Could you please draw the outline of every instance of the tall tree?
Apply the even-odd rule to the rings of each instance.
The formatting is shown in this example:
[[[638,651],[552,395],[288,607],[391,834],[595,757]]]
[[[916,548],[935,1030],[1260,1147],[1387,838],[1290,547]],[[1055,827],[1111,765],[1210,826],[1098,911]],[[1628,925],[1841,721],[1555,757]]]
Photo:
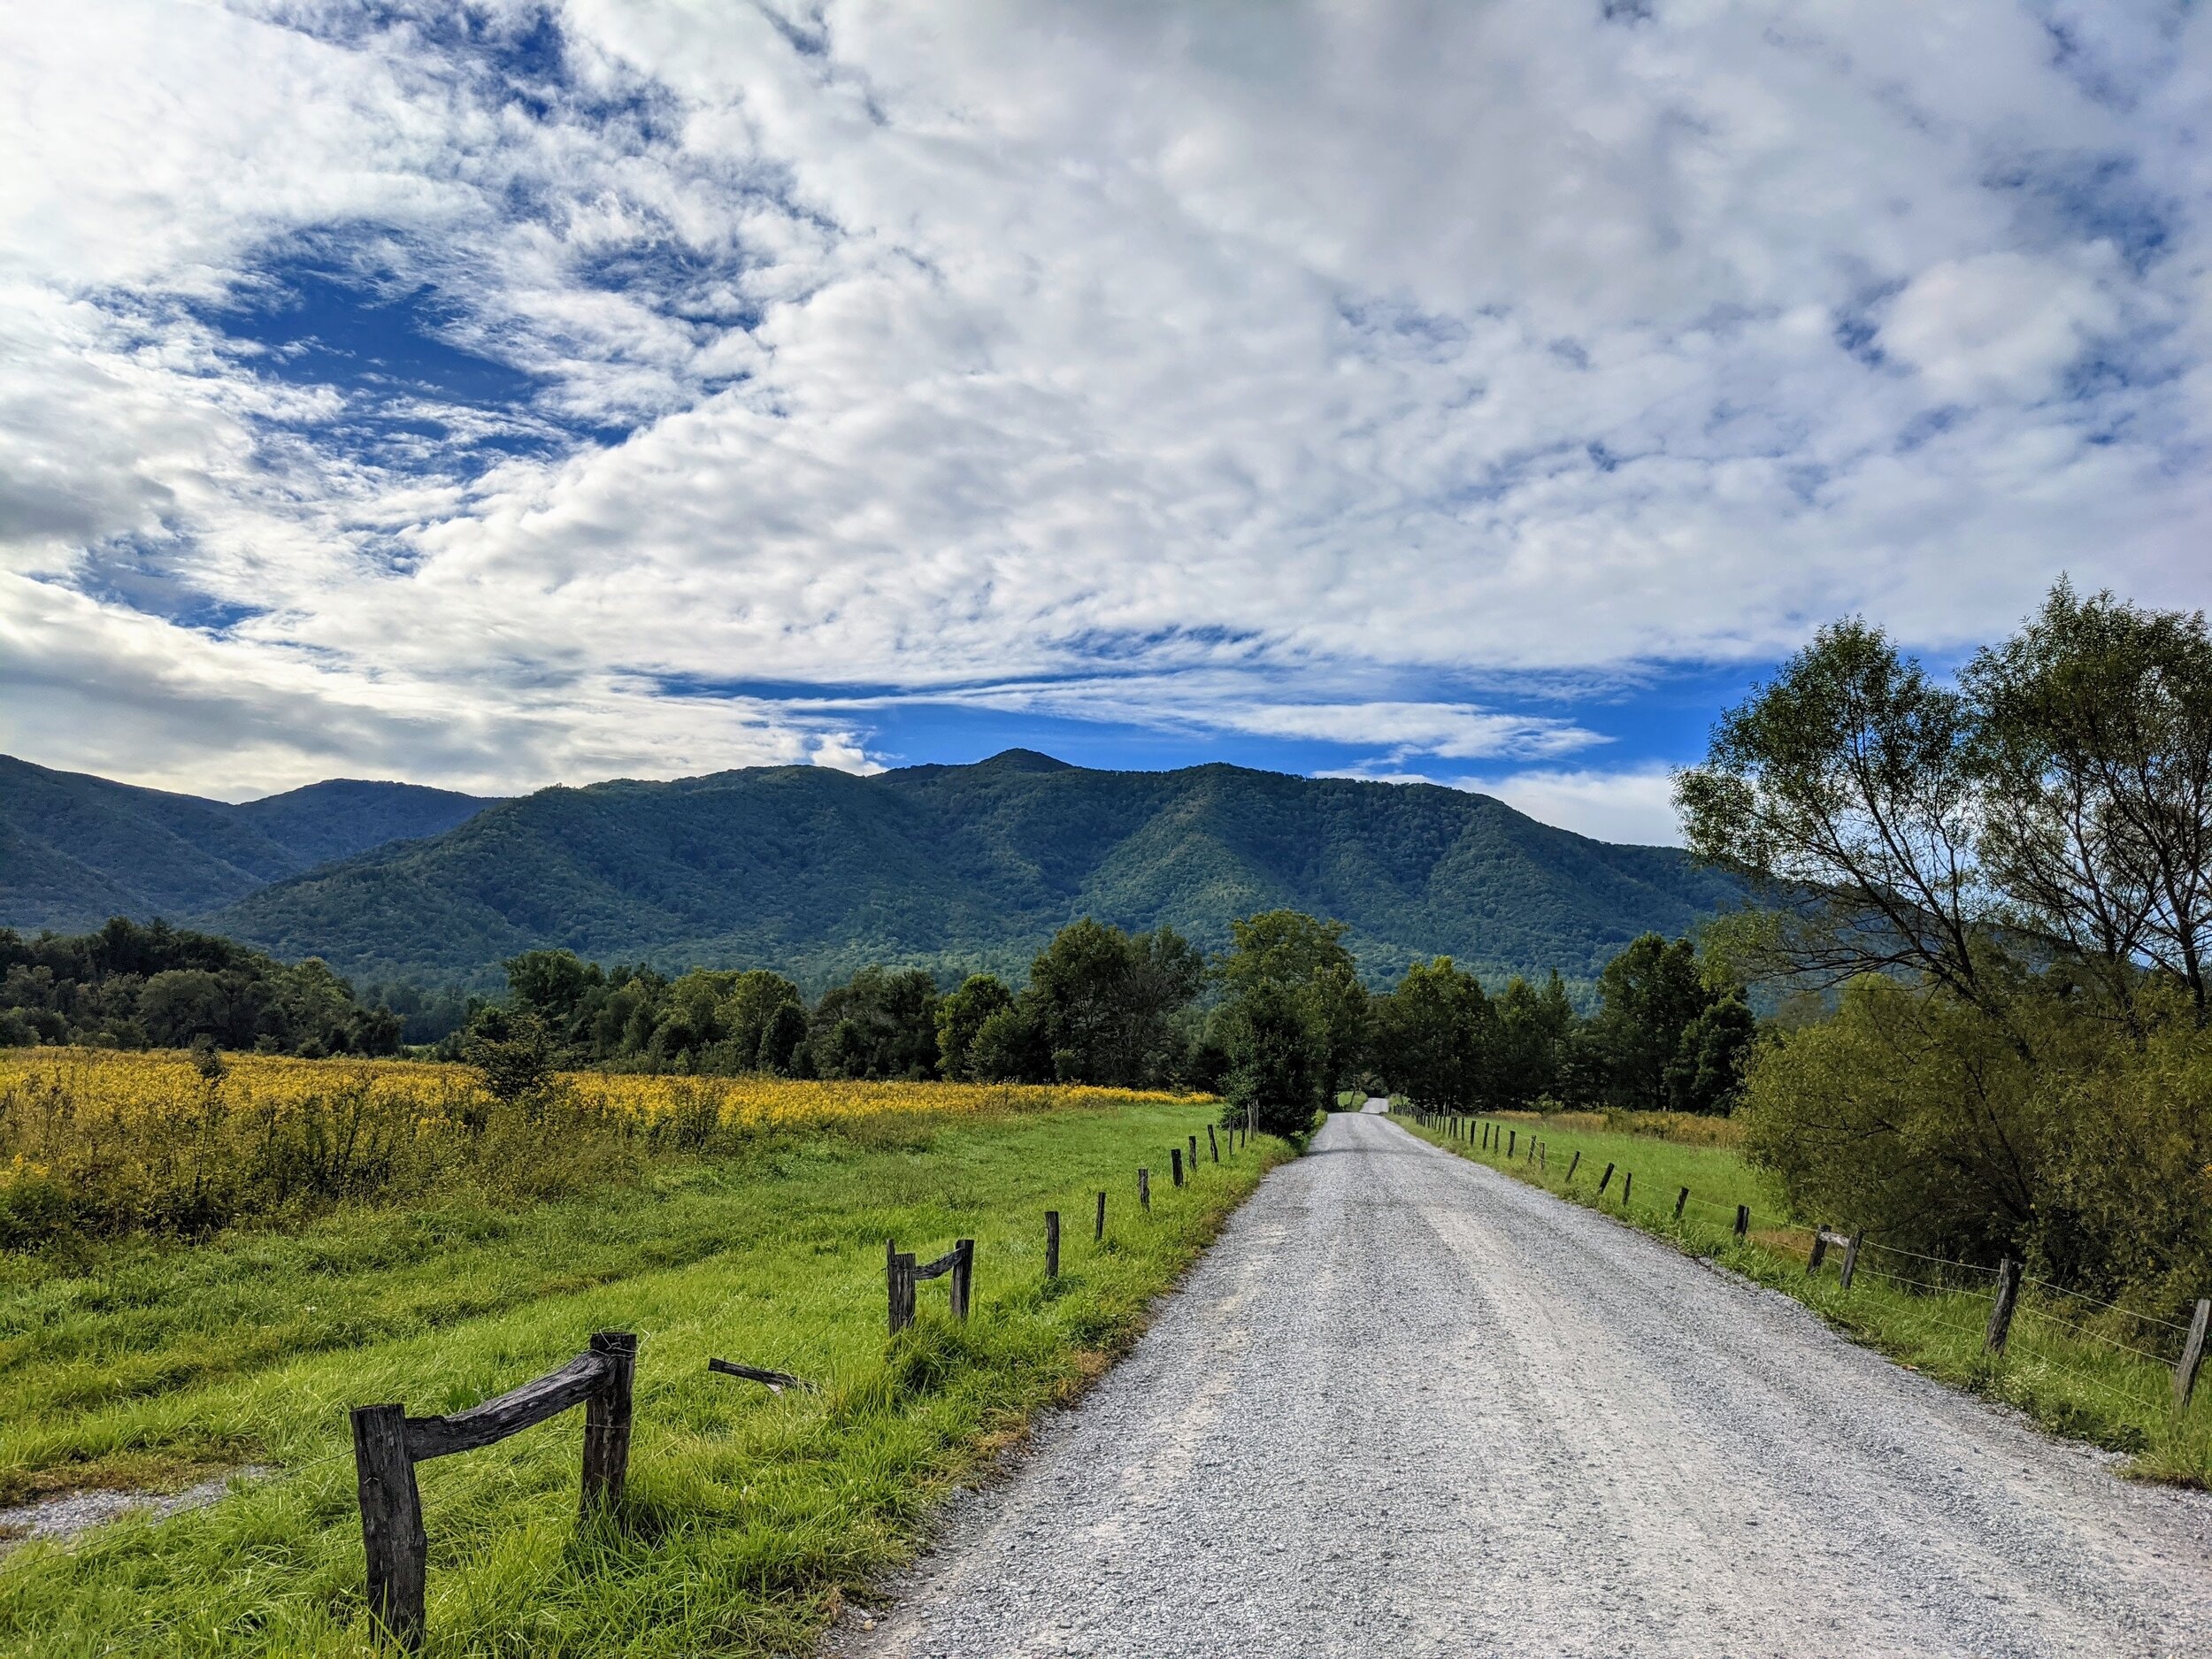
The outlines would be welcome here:
[[[1392,1090],[1425,1107],[1442,1110],[1469,1110],[1479,1104],[1494,1013],[1479,981],[1457,969],[1449,956],[1412,963],[1396,988],[1375,1002],[1373,1056]]]
[[[1974,755],[1985,800],[1979,849],[1991,881],[2008,902],[2010,923],[2044,937],[2091,970],[2111,1002],[2131,1017],[2146,964],[2186,987],[2197,1025],[2208,1023],[2208,963],[2212,961],[2212,641],[2203,615],[2145,611],[2103,593],[2084,601],[2062,581],[2039,614],[2009,641],[1978,652],[1962,679],[1978,723]]]
[[[1167,926],[1136,936],[1087,918],[1063,928],[1033,964],[1026,1003],[1060,1080],[1135,1087],[1164,1080],[1174,1067],[1175,1039],[1172,1015],[1194,997],[1203,980],[1204,961],[1198,950]]]

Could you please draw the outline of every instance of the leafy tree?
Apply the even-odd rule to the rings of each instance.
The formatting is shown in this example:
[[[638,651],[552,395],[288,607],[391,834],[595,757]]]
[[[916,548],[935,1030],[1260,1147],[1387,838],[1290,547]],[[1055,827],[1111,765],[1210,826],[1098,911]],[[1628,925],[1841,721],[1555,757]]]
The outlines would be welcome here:
[[[1119,1087],[1142,1087],[1167,1080],[1176,1062],[1173,1015],[1196,995],[1204,976],[1203,957],[1169,927],[1134,936],[1087,918],[1061,929],[1033,964],[1026,1009],[1052,1058],[1053,1074],[1058,1080]]]
[[[1341,923],[1320,920],[1296,910],[1279,910],[1231,921],[1232,946],[1217,970],[1225,991],[1230,1032],[1238,1031],[1238,1012],[1263,985],[1288,994],[1303,1019],[1322,1094],[1333,1095],[1352,1075],[1364,1057],[1370,1035],[1370,999],[1349,952],[1341,942],[1348,929]]]
[[[1856,620],[1832,625],[1715,727],[1705,763],[1678,777],[1675,795],[1694,853],[1751,876],[1769,909],[1766,926],[1740,941],[1756,966],[1835,983],[1865,972],[1909,969],[1987,1010],[2001,1003],[1985,947],[1989,905],[1974,851],[1979,824],[1971,710],[1964,696],[1932,683],[1918,664],[1903,658],[1880,630]]]
[[[719,1015],[731,1071],[787,1071],[805,1027],[804,1002],[797,987],[784,976],[766,970],[753,970],[732,975],[719,999]]]
[[[1962,679],[1975,718],[1974,772],[1984,796],[1978,845],[1985,879],[2003,899],[2006,921],[2083,965],[2105,1000],[2140,1032],[2135,1004],[2146,966],[2185,987],[2194,1023],[2204,1027],[2212,1012],[2212,641],[2203,615],[2143,611],[2105,593],[2084,601],[2062,581],[2039,614],[2009,641],[1978,652]]]
[[[1393,1090],[1427,1110],[1469,1110],[1479,1103],[1490,1028],[1494,1018],[1479,982],[1457,969],[1449,956],[1414,962],[1393,992],[1376,1000],[1374,1055]]]
[[[947,1079],[974,1080],[979,1077],[975,1053],[978,1038],[986,1023],[995,1016],[1013,1010],[1016,1002],[1012,992],[993,974],[973,974],[939,1003],[936,1017],[940,1071]]]
[[[1608,964],[1600,978],[1601,1009],[1584,1033],[1585,1055],[1592,1079],[1606,1104],[1635,1110],[1727,1111],[1734,1102],[1755,1031],[1755,1022],[1739,988],[1709,986],[1691,941],[1646,934],[1633,941]]]
[[[1325,1104],[1324,1056],[1317,1041],[1310,1010],[1295,988],[1271,979],[1256,979],[1242,987],[1234,1006],[1231,1052],[1234,1064],[1228,1076],[1226,1122],[1249,1120],[1260,1132],[1286,1136],[1301,1135],[1310,1130]]]
[[[936,1076],[938,1051],[935,1016],[939,999],[932,976],[923,970],[892,971],[872,965],[861,969],[848,984],[827,991],[813,1010],[808,1046],[816,1071],[823,1077],[876,1079],[920,1079]]]
[[[1558,1098],[1563,1092],[1570,1049],[1578,1022],[1563,981],[1555,971],[1540,992],[1517,975],[1493,1002],[1494,1020],[1488,1033],[1490,1042],[1482,1090],[1492,1106],[1508,1110],[1525,1108],[1546,1097]]]
[[[480,1074],[487,1091],[508,1104],[529,1100],[540,1094],[553,1076],[555,1048],[543,1020],[533,1011],[495,1005],[482,1009],[472,1021],[464,1041],[464,1056]]]

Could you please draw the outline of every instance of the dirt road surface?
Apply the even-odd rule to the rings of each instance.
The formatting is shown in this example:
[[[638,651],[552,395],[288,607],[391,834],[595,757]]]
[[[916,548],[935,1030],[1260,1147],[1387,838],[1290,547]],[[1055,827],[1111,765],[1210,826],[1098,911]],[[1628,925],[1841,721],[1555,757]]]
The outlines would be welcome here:
[[[2212,1653],[2212,1499],[2118,1479],[2101,1454],[2044,1438],[2023,1421],[1848,1345],[1802,1309],[1607,1219],[1423,1144],[1383,1117],[1332,1117],[1310,1156],[1271,1174],[1129,1357],[1075,1409],[1049,1423],[1009,1479],[955,1506],[942,1545],[868,1632],[849,1618],[832,1651],[888,1659],[994,1659],[1000,1655],[2196,1655]]]

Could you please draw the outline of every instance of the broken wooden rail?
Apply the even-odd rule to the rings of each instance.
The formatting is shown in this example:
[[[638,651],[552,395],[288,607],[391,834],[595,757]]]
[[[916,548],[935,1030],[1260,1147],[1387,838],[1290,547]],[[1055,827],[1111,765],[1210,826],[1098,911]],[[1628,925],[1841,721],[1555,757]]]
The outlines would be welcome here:
[[[409,1417],[400,1402],[358,1407],[351,1412],[359,1505],[367,1570],[367,1601],[372,1621],[407,1650],[419,1649],[425,1638],[427,1543],[414,1465],[424,1461],[488,1447],[579,1405],[586,1406],[580,1508],[585,1517],[618,1510],[626,1475],[637,1338],[628,1332],[603,1332],[591,1335],[588,1350],[557,1370],[475,1407],[447,1417]]]
[[[920,1282],[943,1276],[950,1276],[950,1311],[956,1319],[968,1318],[972,1296],[974,1240],[962,1239],[945,1255],[926,1264],[918,1265],[914,1254],[899,1252],[894,1240],[887,1240],[887,1276],[889,1331],[894,1334],[913,1324],[916,1310],[916,1287]]]

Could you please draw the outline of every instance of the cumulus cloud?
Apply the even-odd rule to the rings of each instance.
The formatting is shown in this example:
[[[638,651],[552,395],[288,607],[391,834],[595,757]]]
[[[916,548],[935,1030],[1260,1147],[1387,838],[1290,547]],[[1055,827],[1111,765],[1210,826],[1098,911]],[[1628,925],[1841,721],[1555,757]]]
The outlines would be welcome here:
[[[1939,649],[2004,627],[2060,569],[2160,602],[2203,603],[2208,410],[2206,19],[1874,0],[1855,6],[1145,4],[1024,12],[986,3],[700,8],[665,0],[364,8],[285,0],[190,8],[93,0],[0,18],[0,504],[1,743],[148,780],[286,782],[369,766],[483,788],[777,760],[875,765],[869,708],[922,697],[1349,745],[1381,770],[1534,761],[1499,790],[1651,833],[1652,774],[1543,770],[1602,741],[1594,715],[1516,712],[1466,687],[1616,679],[1669,664],[1761,660],[1850,609]]]

